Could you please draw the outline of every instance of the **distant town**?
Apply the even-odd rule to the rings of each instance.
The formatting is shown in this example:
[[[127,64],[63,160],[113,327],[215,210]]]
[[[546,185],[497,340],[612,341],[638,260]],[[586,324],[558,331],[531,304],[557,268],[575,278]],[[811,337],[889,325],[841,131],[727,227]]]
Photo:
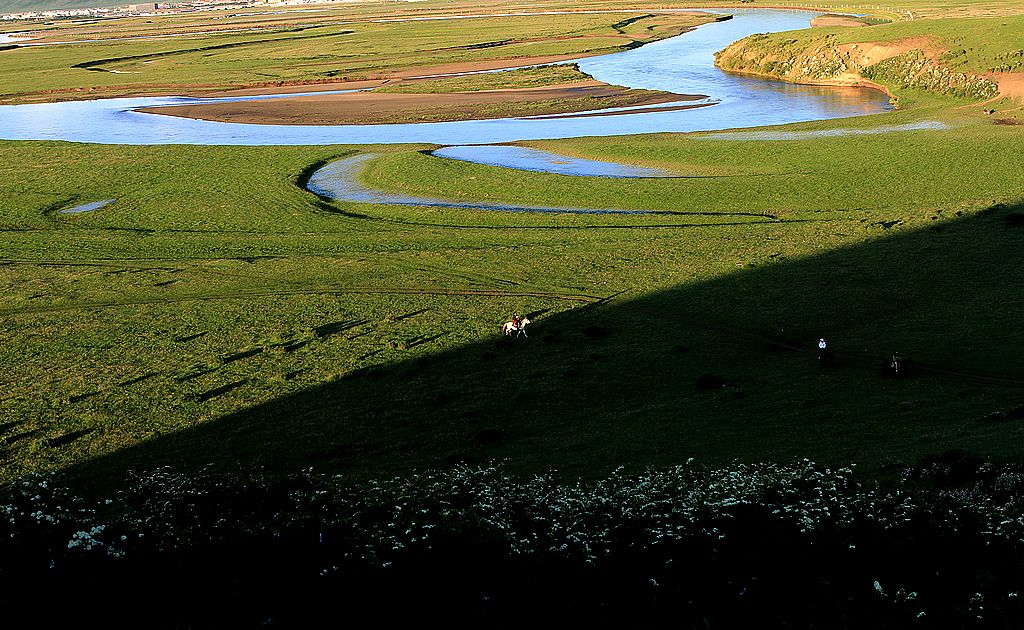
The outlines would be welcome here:
[[[107,18],[133,16],[148,16],[187,13],[214,9],[221,10],[229,10],[233,8],[244,9],[260,6],[270,6],[324,4],[325,0],[211,0],[187,2],[131,4],[117,7],[103,7],[56,9],[27,11],[7,13],[0,15],[0,21],[53,19],[58,18]]]

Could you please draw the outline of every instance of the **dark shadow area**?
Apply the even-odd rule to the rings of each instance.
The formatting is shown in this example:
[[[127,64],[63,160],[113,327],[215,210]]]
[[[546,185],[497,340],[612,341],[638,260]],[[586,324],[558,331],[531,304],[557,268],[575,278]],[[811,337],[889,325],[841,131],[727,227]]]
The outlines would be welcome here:
[[[150,372],[140,376],[126,380],[119,383],[118,384],[119,387],[126,387],[146,381],[157,376],[159,376],[160,372]]]
[[[175,338],[174,341],[179,343],[191,341],[205,336],[208,334],[208,331],[202,331],[204,332],[197,333],[190,335],[182,337]]]
[[[996,459],[1020,456],[1024,421],[1016,411],[1024,404],[1024,337],[1018,333],[1024,305],[1024,265],[1018,264],[1024,230],[1013,217],[1024,209],[1019,205],[994,207],[973,217],[938,222],[923,230],[873,227],[874,241],[797,260],[750,261],[726,277],[632,299],[621,298],[534,319],[526,338],[494,338],[419,360],[369,366],[313,388],[91,461],[72,470],[72,475],[96,482],[123,479],[126,471],[168,465],[187,470],[212,464],[216,470],[284,473],[311,468],[362,478],[465,463],[504,461],[512,474],[548,472],[594,478],[624,465],[627,470],[669,465],[694,457],[702,462],[775,461],[806,457],[823,463],[858,462],[869,473],[912,463],[925,455],[964,447]],[[883,379],[878,367],[896,351],[915,368],[904,378]],[[816,354],[818,337],[827,337],[834,359],[823,369]],[[407,345],[445,333],[444,321]],[[238,381],[204,393],[207,399],[243,385]]]
[[[262,354],[261,353],[265,350],[261,347],[259,347],[225,356],[220,360],[224,365]]]
[[[249,381],[245,380],[240,380],[209,390],[198,395],[198,400],[201,402],[205,402],[216,397],[227,393],[245,385]]]
[[[57,447],[69,444],[82,437],[84,437],[92,433],[96,429],[89,428],[70,432],[60,436],[47,440],[47,446],[51,447]]]

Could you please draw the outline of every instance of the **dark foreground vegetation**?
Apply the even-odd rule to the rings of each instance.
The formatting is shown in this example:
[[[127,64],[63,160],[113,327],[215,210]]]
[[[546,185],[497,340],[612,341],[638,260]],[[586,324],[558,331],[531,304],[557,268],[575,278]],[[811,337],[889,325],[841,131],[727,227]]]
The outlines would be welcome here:
[[[8,621],[101,622],[108,627],[232,627],[267,624],[306,627],[318,619],[440,620],[449,624],[519,626],[529,623],[722,628],[753,624],[763,627],[1019,627],[1024,618],[1020,595],[1024,586],[1024,468],[984,463],[959,451],[921,462],[884,484],[863,481],[850,469],[826,468],[807,461],[705,468],[689,464],[632,475],[614,474],[596,483],[565,483],[550,477],[515,478],[494,467],[468,468],[352,484],[342,477],[304,473],[284,479],[230,478],[210,474],[185,476],[163,469],[135,478],[120,492],[99,500],[74,498],[57,477],[31,476],[13,485],[0,503],[0,603]]]

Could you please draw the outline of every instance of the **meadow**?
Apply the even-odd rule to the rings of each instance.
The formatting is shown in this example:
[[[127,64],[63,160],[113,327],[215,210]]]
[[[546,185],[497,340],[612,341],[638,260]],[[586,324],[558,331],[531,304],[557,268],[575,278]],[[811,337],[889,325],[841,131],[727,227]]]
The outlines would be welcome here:
[[[761,142],[696,133],[529,142],[554,152],[668,169],[676,178],[601,180],[506,170],[431,157],[424,146],[231,147],[86,145],[45,142],[1,142],[5,176],[0,182],[0,318],[0,452],[3,482],[33,471],[59,470],[101,486],[123,480],[127,470],[160,466],[283,475],[310,468],[362,478],[502,460],[512,474],[556,473],[568,479],[599,478],[621,466],[632,472],[693,458],[702,465],[811,458],[829,464],[857,463],[866,476],[885,476],[928,455],[960,447],[997,459],[1019,459],[1024,403],[1021,336],[1015,334],[1022,270],[1014,262],[1024,234],[1024,127],[994,124],[981,104],[932,94],[907,99],[907,107],[891,114],[786,127],[808,132],[934,121],[944,129]],[[308,25],[314,32],[202,35],[197,42],[151,40],[0,51],[10,99],[50,90],[136,90],[152,81],[163,89],[314,79],[329,66],[348,76],[369,76],[371,69],[482,59],[500,54],[557,54],[619,47],[622,16],[578,15],[569,39],[553,37],[567,28],[562,16],[406,24],[396,51],[389,24]],[[634,216],[511,213],[327,202],[301,187],[316,165],[357,152],[381,153],[362,174],[366,184],[380,189],[454,200],[652,211]],[[931,22],[952,33],[939,19],[859,28],[842,37],[905,36]],[[879,366],[897,350],[918,368],[909,380],[883,380]],[[534,319],[528,339],[503,339],[497,327],[517,311]],[[819,369],[814,344],[825,336],[838,354],[836,369]],[[138,77],[71,67],[102,58],[106,69],[153,68]],[[966,63],[979,71],[1003,49],[967,49]],[[62,214],[75,204],[113,198],[114,203],[90,214]],[[313,35],[325,60],[295,65]],[[475,43],[503,40],[514,30],[517,44],[473,48]],[[957,36],[981,38],[986,28],[963,27]],[[252,47],[200,50],[213,41]],[[1014,100],[995,104],[1012,113]]]
[[[297,22],[254,23],[250,17],[219,25],[223,32],[199,30],[189,17],[160,18],[161,32],[133,36],[120,29],[108,35],[76,29],[39,32],[53,42],[86,37],[78,44],[25,47],[1,51],[0,66],[5,75],[0,102],[16,102],[104,97],[143,93],[177,93],[235,87],[323,83],[388,77],[395,73],[430,74],[442,66],[504,60],[518,60],[603,54],[674,35],[711,20],[710,16],[691,14],[595,14],[486,17],[436,21],[385,21],[389,15],[364,17],[334,10]],[[140,20],[130,20],[125,24],[130,34]]]
[[[994,82],[1019,71],[1019,2],[905,1],[904,6],[870,10],[869,25],[749,38],[742,70],[773,74],[761,61],[830,64],[845,45],[921,41],[932,69],[909,76],[899,64],[860,70],[884,86],[900,105],[893,113],[765,129],[524,142],[555,153],[664,169],[669,178],[605,179],[518,171],[434,157],[430,145],[281,147],[123,146],[0,140],[0,602],[8,625],[64,624],[139,627],[315,626],[325,618],[437,619],[473,627],[557,621],[633,627],[1020,627],[1024,553],[1024,338],[1018,332],[1024,304],[1024,128],[1019,97],[981,99],[930,78],[972,74]],[[356,4],[309,13],[202,15],[44,25],[51,40],[105,39],[110,41],[0,51],[3,99],[22,101],[295,84],[418,72],[442,64],[506,64],[520,55],[607,52],[686,27],[699,17],[627,13],[380,23],[381,18],[509,12],[513,3]],[[359,177],[366,188],[453,201],[645,211],[641,214],[529,213],[335,202],[305,190],[310,175],[329,161],[364,153],[375,154]],[[427,94],[576,81],[576,69],[563,67],[397,84]],[[524,338],[503,338],[498,327],[516,312],[533,320]],[[885,368],[897,351],[910,371],[895,379]],[[835,364],[818,364],[818,338],[827,338]],[[105,199],[111,202],[90,212],[68,212]]]
[[[877,471],[957,446],[1012,459],[1020,454],[1011,437],[1021,431],[1020,343],[1013,331],[1021,270],[1011,262],[1020,244],[1021,130],[963,117],[949,120],[954,129],[780,142],[750,142],[664,136],[537,143],[575,154],[674,168],[683,178],[603,181],[509,171],[433,158],[407,147],[228,148],[214,147],[109,147],[40,143],[4,143],[4,158],[14,171],[3,192],[4,287],[3,424],[7,477],[94,460],[81,474],[110,478],[110,470],[164,464],[286,471],[313,466],[364,476],[470,461],[508,460],[514,472],[559,471],[585,477],[693,457],[706,463],[806,457],[833,462],[857,461]],[[365,175],[371,185],[456,199],[506,201],[509,189],[524,203],[636,208],[683,213],[630,216],[533,215],[324,203],[297,185],[306,166],[357,150],[385,151]],[[920,373],[908,381],[882,381],[878,363],[895,349],[920,363]],[[501,340],[496,327],[515,310],[535,318],[529,339]],[[820,334],[829,338],[842,359],[835,371],[819,371],[811,347]],[[93,214],[61,215],[56,209],[101,197],[118,201]],[[719,377],[725,386],[706,388],[707,376]],[[860,119],[837,124],[856,127],[875,123]]]

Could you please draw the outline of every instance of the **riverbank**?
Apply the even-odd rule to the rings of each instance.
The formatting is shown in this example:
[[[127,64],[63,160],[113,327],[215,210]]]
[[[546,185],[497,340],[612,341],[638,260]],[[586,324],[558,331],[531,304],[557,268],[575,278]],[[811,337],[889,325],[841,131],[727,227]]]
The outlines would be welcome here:
[[[1016,111],[1024,94],[1018,34],[1024,26],[1024,16],[967,20],[936,20],[931,23],[898,23],[852,28],[816,29],[800,33],[755,35],[736,42],[716,54],[716,64],[722,69],[803,84],[824,85],[854,85],[882,89],[899,105],[951,99],[969,103],[974,102],[989,115],[1001,110]]]
[[[220,122],[287,125],[397,124],[415,122],[446,122],[500,118],[528,115],[546,116],[571,114],[609,108],[644,106],[695,101],[705,98],[699,95],[682,95],[656,91],[631,89],[591,80],[581,83],[533,88],[492,90],[472,92],[411,94],[370,92],[312,95],[266,100],[207,103],[162,107],[149,107],[136,110],[141,112]]]
[[[584,136],[721,130],[730,127],[771,125],[881,113],[890,109],[887,97],[871,90],[842,90],[777,84],[736,77],[714,68],[713,52],[752,33],[806,28],[810,17],[806,13],[780,12],[748,12],[727,20],[720,20],[687,34],[610,55],[597,55],[578,60],[577,82],[560,75],[567,67],[525,68],[508,72],[439,77],[388,83],[379,93],[390,93],[380,98],[402,99],[433,106],[447,93],[473,92],[458,98],[479,104],[462,114],[471,120],[404,124],[315,124],[302,112],[293,115],[293,124],[235,124],[176,116],[155,116],[149,108],[210,105],[210,101],[176,97],[113,99],[0,108],[0,137],[11,139],[44,139],[123,144],[174,144],[289,145],[427,143],[440,144],[476,144]],[[530,103],[511,103],[522,96],[483,94],[509,88],[544,89],[569,82],[571,90],[594,90],[600,86],[583,87],[590,78],[607,85],[628,86],[633,91],[598,94],[615,98],[564,98],[564,93]],[[229,97],[233,101],[273,101],[256,95]],[[410,109],[397,108],[391,115],[408,119]],[[544,114],[553,106],[578,112]],[[682,95],[708,94],[711,98],[699,101]],[[539,83],[534,73],[553,73]],[[305,94],[310,99],[332,96],[324,93]],[[502,102],[479,105],[480,99],[496,99]],[[297,100],[276,94],[286,105]],[[375,98],[364,96],[348,96],[337,100]],[[751,88],[757,86],[757,99],[750,99]],[[374,86],[378,83],[363,82],[349,85]],[[46,109],[45,119],[37,110]]]
[[[600,110],[673,104],[659,111],[671,111],[694,106],[692,102],[707,99],[704,95],[679,94],[661,90],[646,90],[608,84],[580,71],[578,64],[561,64],[565,56],[548,56],[525,59],[467,62],[400,71],[378,78],[315,85],[313,90],[281,85],[194,94],[200,97],[278,96],[282,98],[189,103],[184,105],[145,107],[136,111],[216,122],[275,125],[361,125],[448,122],[531,116],[545,117],[582,115]],[[303,89],[302,93],[289,96],[295,89]]]

